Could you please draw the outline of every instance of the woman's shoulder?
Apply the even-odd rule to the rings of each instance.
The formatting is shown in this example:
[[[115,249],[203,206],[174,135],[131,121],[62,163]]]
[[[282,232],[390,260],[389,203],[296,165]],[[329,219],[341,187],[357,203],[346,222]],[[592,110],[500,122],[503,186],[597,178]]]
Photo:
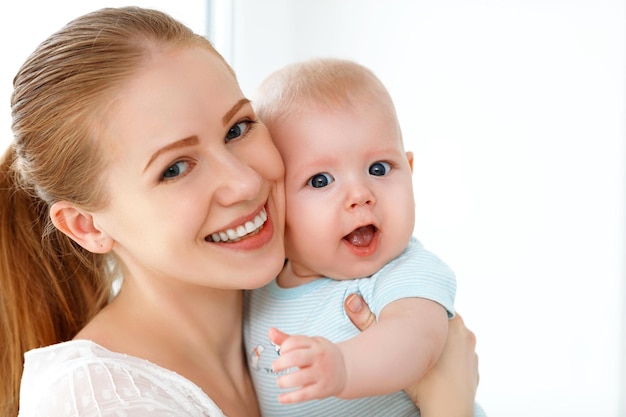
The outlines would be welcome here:
[[[120,412],[129,417],[149,414],[159,416],[171,415],[182,416],[223,416],[218,407],[200,388],[180,375],[142,359],[109,350],[89,340],[74,340],[32,350],[26,353],[20,395],[20,417],[47,416],[67,416],[116,415]]]

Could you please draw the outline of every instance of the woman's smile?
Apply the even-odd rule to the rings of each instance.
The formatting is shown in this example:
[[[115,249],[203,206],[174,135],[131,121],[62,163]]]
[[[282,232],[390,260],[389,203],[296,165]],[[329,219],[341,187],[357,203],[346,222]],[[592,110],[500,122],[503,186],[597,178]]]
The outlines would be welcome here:
[[[264,207],[251,221],[246,221],[245,223],[234,228],[229,228],[222,231],[213,233],[205,238],[206,241],[211,242],[236,242],[247,236],[251,236],[257,233],[263,226],[267,220],[267,214]]]

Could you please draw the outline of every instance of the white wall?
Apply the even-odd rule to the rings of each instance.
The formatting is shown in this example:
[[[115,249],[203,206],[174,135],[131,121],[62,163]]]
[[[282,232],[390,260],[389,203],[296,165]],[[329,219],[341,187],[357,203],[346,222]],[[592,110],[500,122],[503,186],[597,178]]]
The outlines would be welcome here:
[[[416,235],[451,265],[458,275],[458,308],[477,335],[482,377],[478,397],[490,416],[603,417],[626,416],[624,373],[625,329],[624,212],[625,147],[624,126],[625,94],[625,2],[616,0],[311,0],[237,0],[216,2],[232,4],[234,20],[232,45],[221,44],[249,94],[266,74],[289,62],[316,56],[337,56],[355,59],[373,68],[394,96],[408,147],[415,152],[415,191],[418,199]]]

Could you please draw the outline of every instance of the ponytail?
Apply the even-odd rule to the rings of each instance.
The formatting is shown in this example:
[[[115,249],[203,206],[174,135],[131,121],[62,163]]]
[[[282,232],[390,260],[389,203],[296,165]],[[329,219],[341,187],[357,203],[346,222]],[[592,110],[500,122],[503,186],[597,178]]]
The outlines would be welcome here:
[[[87,252],[50,225],[48,205],[20,184],[19,174],[14,170],[16,155],[12,146],[0,162],[0,367],[2,374],[0,381],[0,416],[16,416],[18,410],[20,381],[22,373],[24,353],[31,349],[72,339],[81,328],[107,303],[110,293],[110,280],[107,275],[106,258]]]

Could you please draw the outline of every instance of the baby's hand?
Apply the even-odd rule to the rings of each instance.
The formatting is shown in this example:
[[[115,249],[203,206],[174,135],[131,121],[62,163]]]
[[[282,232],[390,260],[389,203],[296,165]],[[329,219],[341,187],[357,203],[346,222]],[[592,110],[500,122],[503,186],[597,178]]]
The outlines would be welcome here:
[[[295,390],[279,395],[280,403],[292,403],[324,398],[339,395],[344,389],[347,378],[344,358],[338,346],[321,337],[291,336],[273,328],[269,330],[270,341],[280,347],[280,357],[274,361],[272,365],[274,372],[282,372],[294,368],[298,368],[279,377],[277,382],[280,388],[296,388]]]

